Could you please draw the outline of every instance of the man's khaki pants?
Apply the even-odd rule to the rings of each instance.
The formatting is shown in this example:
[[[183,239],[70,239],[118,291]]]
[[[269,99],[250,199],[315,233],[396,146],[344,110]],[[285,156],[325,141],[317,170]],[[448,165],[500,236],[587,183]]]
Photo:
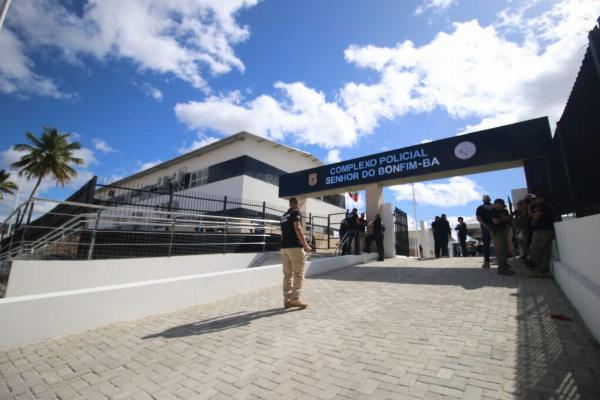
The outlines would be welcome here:
[[[535,270],[540,273],[545,273],[549,271],[550,264],[552,245],[552,241],[554,238],[554,231],[550,230],[537,230],[533,232],[532,241],[529,250],[531,260],[535,266]]]
[[[283,268],[283,291],[284,301],[291,301],[300,299],[300,294],[304,279],[305,261],[305,254],[303,248],[281,248],[281,253]]]
[[[508,269],[509,267],[507,260],[508,258],[508,244],[506,231],[502,230],[503,231],[493,232],[492,231],[491,236],[494,247],[495,254],[499,270],[500,269]]]

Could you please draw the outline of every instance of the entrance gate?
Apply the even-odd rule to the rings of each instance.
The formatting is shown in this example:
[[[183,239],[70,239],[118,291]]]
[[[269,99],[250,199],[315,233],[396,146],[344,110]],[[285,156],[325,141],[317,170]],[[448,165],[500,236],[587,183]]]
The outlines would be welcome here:
[[[389,234],[384,236],[385,257],[393,257],[394,253],[408,255],[406,214],[395,213],[391,204],[383,202],[383,188],[394,185],[486,172],[523,166],[529,193],[542,193],[551,198],[558,186],[553,187],[547,160],[552,138],[548,118],[540,118],[407,147],[295,172],[284,174],[279,177],[279,197],[289,198],[293,196],[314,197],[365,190],[367,218],[372,220],[376,214],[380,215]]]
[[[409,256],[409,244],[408,225],[407,214],[401,210],[395,207],[394,214],[394,231],[396,254],[399,255]]]

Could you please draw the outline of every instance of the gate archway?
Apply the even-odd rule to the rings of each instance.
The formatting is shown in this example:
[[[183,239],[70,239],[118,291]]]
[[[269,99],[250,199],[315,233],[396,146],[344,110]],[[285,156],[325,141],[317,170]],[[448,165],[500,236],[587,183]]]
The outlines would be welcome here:
[[[532,193],[543,193],[552,198],[553,190],[547,160],[552,141],[550,126],[547,117],[543,117],[526,121],[384,152],[296,172],[281,175],[279,182],[279,196],[283,198],[298,197],[314,197],[362,190],[366,190],[366,208],[368,219],[372,220],[375,214],[381,214],[388,233],[394,232],[395,224],[391,204],[383,205],[383,188],[389,186],[518,167],[524,168],[528,191]],[[394,235],[388,234],[385,239],[386,256],[393,256],[395,246],[393,240]]]

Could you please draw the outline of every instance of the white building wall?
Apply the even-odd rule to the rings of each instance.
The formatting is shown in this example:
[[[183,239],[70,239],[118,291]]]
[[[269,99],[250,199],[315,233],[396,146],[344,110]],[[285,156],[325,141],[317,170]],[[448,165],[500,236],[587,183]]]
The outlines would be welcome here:
[[[237,177],[230,178],[200,186],[186,189],[182,191],[178,191],[177,194],[185,195],[194,193],[203,194],[211,194],[232,196],[238,198],[243,198],[243,188],[245,176],[235,176]]]
[[[596,339],[600,341],[600,238],[600,215],[593,215],[587,217],[561,221],[555,224],[556,238],[559,260],[553,261],[553,273],[560,286],[577,310]]]
[[[279,198],[279,187],[255,178],[247,176],[244,176],[243,185],[243,191],[242,198],[245,199],[259,201],[265,201],[286,211],[289,205],[288,200]],[[333,213],[340,213],[345,211],[345,209],[310,197],[306,202],[306,218],[310,214],[322,216],[326,216]]]
[[[242,140],[235,141],[227,145],[159,170],[142,177],[125,181],[125,186],[130,185],[136,187],[156,184],[161,177],[172,175],[183,169],[190,173],[226,161],[245,155],[257,159],[283,171],[290,172],[311,168],[322,164],[309,154],[293,150],[288,147],[260,138],[247,136]],[[244,175],[243,175],[212,183],[187,189],[176,193],[185,195],[190,193],[223,195],[260,202],[264,201],[286,211],[289,201],[279,198],[279,190],[278,186]],[[308,199],[306,213],[323,216],[333,213],[339,213],[345,211],[345,209],[314,199]],[[138,204],[157,206],[165,204],[168,200],[168,195],[154,197],[146,200],[136,200]]]
[[[288,147],[265,140],[260,141],[251,137],[246,137],[245,139],[233,142],[224,146],[180,162],[176,164],[163,168],[144,176],[126,181],[127,183],[137,186],[153,185],[157,183],[158,179],[164,176],[170,176],[175,173],[184,168],[189,172],[196,171],[210,166],[216,164],[246,155],[264,162],[277,168],[287,172],[291,172],[314,167],[323,164],[314,160],[314,156],[292,150]]]

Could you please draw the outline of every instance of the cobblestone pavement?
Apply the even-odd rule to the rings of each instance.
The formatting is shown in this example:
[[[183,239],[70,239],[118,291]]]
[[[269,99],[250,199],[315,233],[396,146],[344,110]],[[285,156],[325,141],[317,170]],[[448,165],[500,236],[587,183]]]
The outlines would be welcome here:
[[[446,259],[423,261],[396,259],[343,269],[308,279],[304,296],[311,306],[303,311],[285,311],[281,308],[280,289],[275,287],[201,306],[109,326],[73,336],[0,353],[0,399],[8,399],[252,399],[384,399],[423,398],[427,399],[600,398],[600,349],[553,279],[527,280],[523,269],[517,268],[517,276],[506,277],[479,268],[479,259]],[[574,322],[551,319],[550,312],[574,317]]]

